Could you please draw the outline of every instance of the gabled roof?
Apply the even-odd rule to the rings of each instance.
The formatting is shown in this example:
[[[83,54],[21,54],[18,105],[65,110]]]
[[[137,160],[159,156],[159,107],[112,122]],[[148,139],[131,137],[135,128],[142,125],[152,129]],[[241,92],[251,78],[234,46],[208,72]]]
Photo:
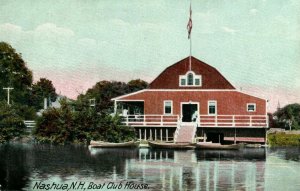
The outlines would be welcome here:
[[[188,57],[168,67],[155,79],[149,84],[149,89],[235,89],[233,85],[215,68],[199,60],[194,57],[191,57],[191,70],[197,75],[201,75],[202,81],[202,86],[196,87],[189,87],[179,86],[179,75],[185,75],[189,70],[189,57]]]

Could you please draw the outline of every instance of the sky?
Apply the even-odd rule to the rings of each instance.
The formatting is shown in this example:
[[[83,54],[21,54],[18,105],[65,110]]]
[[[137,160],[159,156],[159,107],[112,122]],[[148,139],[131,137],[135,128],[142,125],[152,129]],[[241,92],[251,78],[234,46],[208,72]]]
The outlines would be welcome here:
[[[21,54],[27,65],[33,72],[35,81],[44,76],[52,81],[58,93],[74,98],[80,93],[83,93],[97,82],[103,80],[114,80],[127,82],[138,78],[150,82],[167,67],[188,56],[190,49],[186,25],[188,21],[190,4],[189,0],[124,0],[120,1],[112,0],[58,0],[54,1],[46,0],[0,0],[0,41],[8,42]],[[197,58],[218,69],[237,89],[269,100],[268,111],[275,111],[279,101],[281,107],[290,103],[300,102],[300,0],[253,0],[249,1],[241,0],[192,0],[192,55]]]

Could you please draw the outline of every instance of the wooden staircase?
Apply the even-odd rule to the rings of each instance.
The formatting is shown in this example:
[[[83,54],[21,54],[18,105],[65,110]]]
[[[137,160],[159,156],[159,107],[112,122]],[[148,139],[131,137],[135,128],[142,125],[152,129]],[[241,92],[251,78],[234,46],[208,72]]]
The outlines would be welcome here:
[[[32,120],[24,120],[24,123],[26,127],[26,130],[24,130],[28,133],[32,133],[33,128],[36,126],[36,122]]]
[[[177,143],[192,143],[194,142],[195,132],[196,134],[197,124],[195,123],[181,123],[177,128],[175,132],[174,142]]]

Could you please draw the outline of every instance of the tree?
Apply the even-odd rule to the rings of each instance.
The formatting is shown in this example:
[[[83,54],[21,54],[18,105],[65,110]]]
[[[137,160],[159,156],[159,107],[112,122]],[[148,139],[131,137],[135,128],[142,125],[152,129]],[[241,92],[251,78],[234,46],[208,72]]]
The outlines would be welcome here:
[[[127,83],[114,81],[102,81],[98,82],[91,88],[87,90],[86,94],[82,94],[78,96],[78,100],[82,100],[83,102],[85,99],[86,104],[88,104],[88,100],[91,99],[96,99],[96,110],[99,112],[105,112],[112,113],[113,111],[113,103],[111,100],[112,98],[143,89],[147,87],[148,83],[142,80],[138,79],[136,80],[132,80]]]
[[[43,112],[42,116],[38,119],[36,128],[34,132],[36,139],[42,142],[62,143],[77,142],[83,143],[87,143],[91,140],[99,140],[113,142],[120,142],[127,141],[135,139],[135,131],[133,127],[122,126],[119,116],[113,117],[107,114],[103,113],[98,113],[95,109],[90,107],[86,107],[82,102],[78,101],[73,103],[68,103],[64,98],[61,102],[61,108],[57,109],[55,108],[50,108]],[[80,108],[78,112],[72,108],[76,105],[76,108]]]
[[[300,104],[294,103],[296,104],[290,104],[280,109],[274,113],[275,121],[277,127],[280,127],[285,126],[282,128],[293,129],[300,129]]]
[[[41,109],[43,108],[43,104],[44,98],[47,98],[49,103],[49,101],[55,102],[54,101],[56,100],[57,96],[56,91],[51,81],[45,78],[40,78],[40,80],[34,84],[32,85],[31,98],[31,104],[37,109]]]
[[[0,101],[0,143],[9,141],[15,137],[18,137],[24,134],[25,124],[24,125],[23,120],[17,113],[17,112],[14,107],[10,107],[5,101]]]
[[[93,88],[88,89],[85,95],[81,95],[77,98],[79,99],[86,102],[88,105],[88,100],[91,99],[95,99],[96,101],[96,110],[98,111],[102,111],[112,106],[110,99],[113,97],[121,95],[125,92],[127,91],[127,87],[125,83],[121,82],[111,81],[101,81],[97,83],[92,87]]]
[[[32,72],[27,68],[26,64],[22,58],[20,54],[16,53],[15,49],[12,48],[12,46],[4,42],[0,42],[0,96],[0,100],[6,100],[7,96],[6,92],[1,88],[6,87],[11,87],[15,88],[11,92],[11,98],[13,102],[18,103],[24,104],[28,104],[30,93],[30,89],[32,82]]]
[[[140,90],[143,89],[147,88],[148,84],[148,83],[140,79],[135,79],[137,80],[132,80],[127,83],[127,84],[129,91],[127,92],[135,92]]]

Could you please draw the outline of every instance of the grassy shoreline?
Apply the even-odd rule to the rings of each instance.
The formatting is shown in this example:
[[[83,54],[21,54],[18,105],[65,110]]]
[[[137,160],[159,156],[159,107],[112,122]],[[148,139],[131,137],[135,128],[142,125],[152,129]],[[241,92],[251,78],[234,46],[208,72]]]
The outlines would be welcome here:
[[[274,133],[269,133],[267,137],[268,141],[268,144],[271,146],[300,146],[300,134],[289,132],[288,133],[282,132],[276,132]]]

